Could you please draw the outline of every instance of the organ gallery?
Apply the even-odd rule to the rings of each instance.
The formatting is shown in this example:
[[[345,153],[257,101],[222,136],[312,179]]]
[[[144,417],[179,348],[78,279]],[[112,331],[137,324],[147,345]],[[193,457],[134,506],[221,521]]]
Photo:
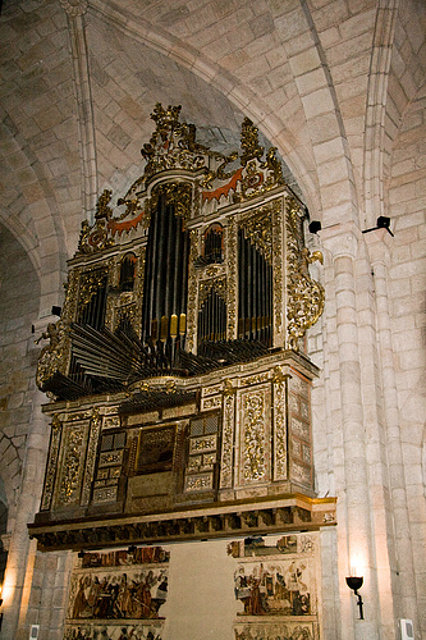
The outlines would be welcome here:
[[[306,248],[307,210],[287,184],[275,149],[261,146],[256,126],[247,118],[242,122],[240,150],[226,156],[197,142],[195,125],[180,121],[180,107],[156,105],[152,117],[156,129],[142,150],[146,170],[123,195],[106,190],[100,195],[92,221],[83,221],[78,248],[69,265],[65,302],[59,320],[47,328],[37,368],[37,385],[49,398],[44,410],[51,420],[51,436],[41,506],[28,530],[42,551],[75,551],[64,638],[109,638],[173,638],[174,612],[167,613],[167,598],[180,587],[172,578],[173,557],[179,543],[191,552],[191,545],[223,543],[223,563],[232,563],[233,579],[229,581],[229,599],[236,612],[227,637],[238,640],[273,639],[283,629],[292,640],[321,637],[317,584],[320,528],[335,525],[335,499],[316,497],[313,476],[310,393],[312,381],[320,372],[305,354],[306,331],[320,318],[324,303],[323,287],[310,275],[311,264],[323,262],[321,253]]]

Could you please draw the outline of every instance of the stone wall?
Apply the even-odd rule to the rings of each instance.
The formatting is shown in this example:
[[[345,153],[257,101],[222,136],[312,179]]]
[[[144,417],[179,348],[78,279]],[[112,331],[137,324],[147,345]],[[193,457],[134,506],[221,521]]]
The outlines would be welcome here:
[[[30,428],[33,397],[35,386],[35,360],[38,350],[34,343],[35,336],[31,334],[31,326],[38,317],[39,294],[40,288],[36,272],[24,249],[9,231],[1,225],[0,230],[0,244],[2,248],[0,256],[0,319],[1,335],[0,358],[0,453],[2,462],[0,474],[3,482],[9,511],[8,533],[13,532],[22,479],[22,468],[25,458],[26,442]]]

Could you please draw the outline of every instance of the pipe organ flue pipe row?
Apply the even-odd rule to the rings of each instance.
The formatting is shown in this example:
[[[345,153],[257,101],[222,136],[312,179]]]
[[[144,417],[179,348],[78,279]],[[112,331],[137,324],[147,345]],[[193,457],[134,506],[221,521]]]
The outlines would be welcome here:
[[[186,315],[189,245],[189,233],[184,228],[184,220],[175,214],[175,205],[167,201],[164,193],[159,193],[157,206],[152,209],[146,256],[142,319],[142,341],[150,345],[150,349],[158,349],[168,359],[169,366],[173,366],[177,346],[183,347],[186,331]]]
[[[258,340],[270,346],[272,337],[271,327],[272,305],[272,268],[267,259],[251,240],[245,236],[244,229],[239,229],[238,239],[239,289],[238,301],[239,305],[238,314],[238,336],[241,339]]]

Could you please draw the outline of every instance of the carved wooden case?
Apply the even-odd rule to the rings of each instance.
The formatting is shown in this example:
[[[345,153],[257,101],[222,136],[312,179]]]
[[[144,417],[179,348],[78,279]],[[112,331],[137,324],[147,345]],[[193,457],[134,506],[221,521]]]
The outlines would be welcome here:
[[[52,398],[45,411],[52,416],[52,432],[41,509],[31,530],[44,547],[78,546],[81,541],[122,539],[108,518],[151,517],[163,526],[164,537],[194,536],[200,529],[209,535],[223,535],[241,525],[241,513],[250,512],[245,521],[264,526],[293,525],[303,511],[294,496],[304,494],[305,520],[319,526],[315,515],[310,417],[310,383],[318,371],[303,353],[305,332],[321,316],[324,290],[309,276],[308,264],[323,257],[317,252],[311,255],[304,245],[305,207],[285,184],[275,149],[264,150],[259,144],[257,128],[246,118],[242,124],[241,151],[226,156],[196,143],[195,127],[179,121],[180,108],[157,105],[152,116],[157,128],[141,152],[147,162],[143,174],[113,208],[111,190],[101,194],[92,223],[83,221],[78,250],[71,261],[62,318],[42,335],[50,342],[41,350],[37,373],[37,385]],[[261,518],[253,505],[289,495],[293,497],[279,523],[273,513]],[[189,514],[202,507],[214,509],[204,525]],[[162,530],[153,526],[134,536],[158,539]],[[96,520],[103,532],[94,534],[87,524]],[[62,527],[49,530],[49,523],[68,523]]]

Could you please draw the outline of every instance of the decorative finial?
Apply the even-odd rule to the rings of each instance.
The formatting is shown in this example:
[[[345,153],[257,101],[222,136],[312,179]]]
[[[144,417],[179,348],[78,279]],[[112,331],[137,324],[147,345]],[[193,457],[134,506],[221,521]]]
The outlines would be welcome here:
[[[249,160],[256,158],[261,161],[265,148],[259,145],[258,133],[258,129],[249,118],[245,117],[242,124],[241,135],[241,146],[244,152],[241,157],[241,165],[246,166]]]

